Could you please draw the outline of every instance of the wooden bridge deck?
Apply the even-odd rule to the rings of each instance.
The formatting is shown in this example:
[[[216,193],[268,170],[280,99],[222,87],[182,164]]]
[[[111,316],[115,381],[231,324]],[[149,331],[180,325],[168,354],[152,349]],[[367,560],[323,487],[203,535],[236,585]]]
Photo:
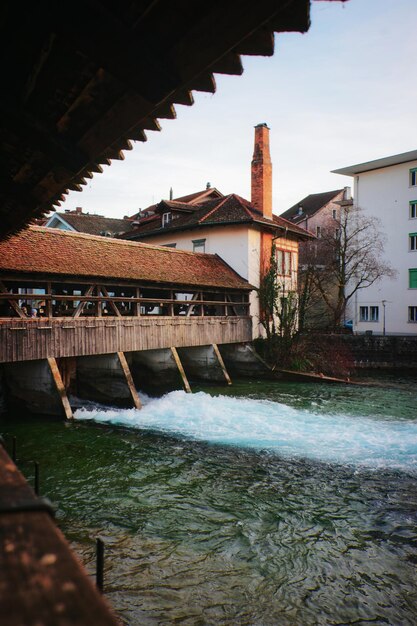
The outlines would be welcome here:
[[[246,342],[252,339],[251,318],[247,316],[200,317],[142,316],[144,317],[36,318],[32,319],[12,318],[0,319],[0,363],[4,363],[40,359],[126,352],[175,347],[186,347],[215,344]]]

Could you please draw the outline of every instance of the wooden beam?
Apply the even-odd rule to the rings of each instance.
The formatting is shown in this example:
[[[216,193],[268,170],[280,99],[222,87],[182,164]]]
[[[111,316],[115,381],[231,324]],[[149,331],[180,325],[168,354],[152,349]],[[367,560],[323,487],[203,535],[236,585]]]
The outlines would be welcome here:
[[[99,286],[98,288],[106,299],[113,311],[117,317],[121,317],[121,313],[115,304],[112,300],[107,290],[104,286]]]
[[[67,419],[71,420],[74,418],[71,407],[69,403],[64,384],[58,367],[57,362],[55,357],[48,357],[47,359],[52,375],[56,388],[60,397],[65,415]]]
[[[38,498],[5,450],[0,445],[0,487],[1,499],[0,534],[2,543],[0,577],[1,582],[0,607],[0,624],[10,626],[18,626],[31,623],[43,624],[89,626],[120,626],[120,622],[113,613],[107,603],[94,586],[89,575],[73,552],[52,518],[53,508],[42,498]]]
[[[222,370],[226,381],[228,385],[231,385],[232,383],[231,379],[228,373],[222,357],[217,344],[212,344],[212,346],[219,362],[220,366]]]
[[[28,318],[29,316],[23,312],[23,311],[16,301],[12,299],[8,300],[8,301],[13,310],[17,313],[20,318]],[[8,290],[2,281],[0,281],[0,290],[5,293],[7,294]],[[18,299],[24,299],[22,297]]]
[[[80,316],[84,309],[86,304],[87,304],[87,300],[83,300],[81,301],[80,301],[76,309],[72,315],[73,318],[77,318]],[[87,296],[92,295],[95,287],[95,285],[90,285],[86,291],[83,295]]]
[[[192,393],[191,388],[190,386],[178,353],[177,349],[175,347],[171,347],[171,351],[173,355],[176,364],[181,376],[186,393]]]
[[[132,375],[124,353],[122,352],[117,352],[120,364],[122,369],[130,392],[135,408],[139,410],[143,407],[134,384]]]
[[[70,141],[68,137],[63,137],[62,134],[58,134],[53,126],[48,126],[40,121],[39,118],[33,118],[26,112],[19,110],[14,110],[3,103],[0,106],[0,113],[2,120],[15,136],[31,148],[44,154],[53,162],[57,165],[60,165],[74,174],[80,171],[88,162],[87,155],[74,143]]]
[[[186,314],[186,317],[190,317],[193,311],[196,304],[190,304],[188,310]],[[199,293],[195,293],[195,295],[194,293],[191,301],[188,302],[196,301],[197,300],[198,302]]]

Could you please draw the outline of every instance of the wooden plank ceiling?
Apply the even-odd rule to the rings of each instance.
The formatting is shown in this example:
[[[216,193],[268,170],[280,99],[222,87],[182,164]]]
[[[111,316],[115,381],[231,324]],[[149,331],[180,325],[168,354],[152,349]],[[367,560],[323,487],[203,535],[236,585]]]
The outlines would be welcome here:
[[[25,226],[31,219],[42,216],[60,203],[70,190],[80,190],[95,173],[102,172],[102,165],[123,157],[123,152],[132,148],[132,141],[146,141],[146,130],[160,130],[158,119],[175,117],[174,103],[189,105],[193,103],[192,91],[215,92],[214,73],[239,75],[243,72],[240,55],[273,55],[275,31],[306,31],[309,26],[309,0],[133,0],[122,2],[107,0],[72,0],[69,4],[46,0],[28,3],[5,0],[0,6],[0,41],[2,80],[2,95],[0,106],[0,237],[8,236]]]

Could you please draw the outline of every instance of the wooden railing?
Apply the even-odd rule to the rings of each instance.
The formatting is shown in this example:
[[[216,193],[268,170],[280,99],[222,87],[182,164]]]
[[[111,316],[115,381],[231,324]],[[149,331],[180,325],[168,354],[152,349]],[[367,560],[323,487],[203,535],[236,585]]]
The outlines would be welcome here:
[[[247,316],[216,317],[200,316],[188,317],[184,316],[125,317],[33,318],[0,318],[0,363],[40,359],[102,354],[175,347],[180,347],[252,341],[252,325],[251,318]]]

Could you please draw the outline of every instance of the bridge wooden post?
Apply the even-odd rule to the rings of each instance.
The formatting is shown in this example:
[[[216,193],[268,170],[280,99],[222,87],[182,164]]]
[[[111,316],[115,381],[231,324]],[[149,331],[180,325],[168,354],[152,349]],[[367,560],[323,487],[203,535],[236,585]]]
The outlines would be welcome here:
[[[57,363],[56,358],[52,357],[48,357],[47,359],[49,366],[53,379],[55,385],[61,400],[63,408],[66,418],[71,420],[74,418],[71,407],[69,403],[65,388]]]
[[[139,410],[142,408],[142,404],[134,384],[132,375],[124,353],[125,352],[117,352],[118,358],[126,380],[135,408]]]
[[[184,388],[187,393],[192,393],[191,388],[190,386],[178,353],[177,349],[175,347],[171,347],[171,351],[173,355],[175,361],[183,382]]]
[[[225,365],[217,344],[212,344],[213,349],[215,353],[219,363],[224,375],[226,381],[228,385],[232,385],[232,382]]]

